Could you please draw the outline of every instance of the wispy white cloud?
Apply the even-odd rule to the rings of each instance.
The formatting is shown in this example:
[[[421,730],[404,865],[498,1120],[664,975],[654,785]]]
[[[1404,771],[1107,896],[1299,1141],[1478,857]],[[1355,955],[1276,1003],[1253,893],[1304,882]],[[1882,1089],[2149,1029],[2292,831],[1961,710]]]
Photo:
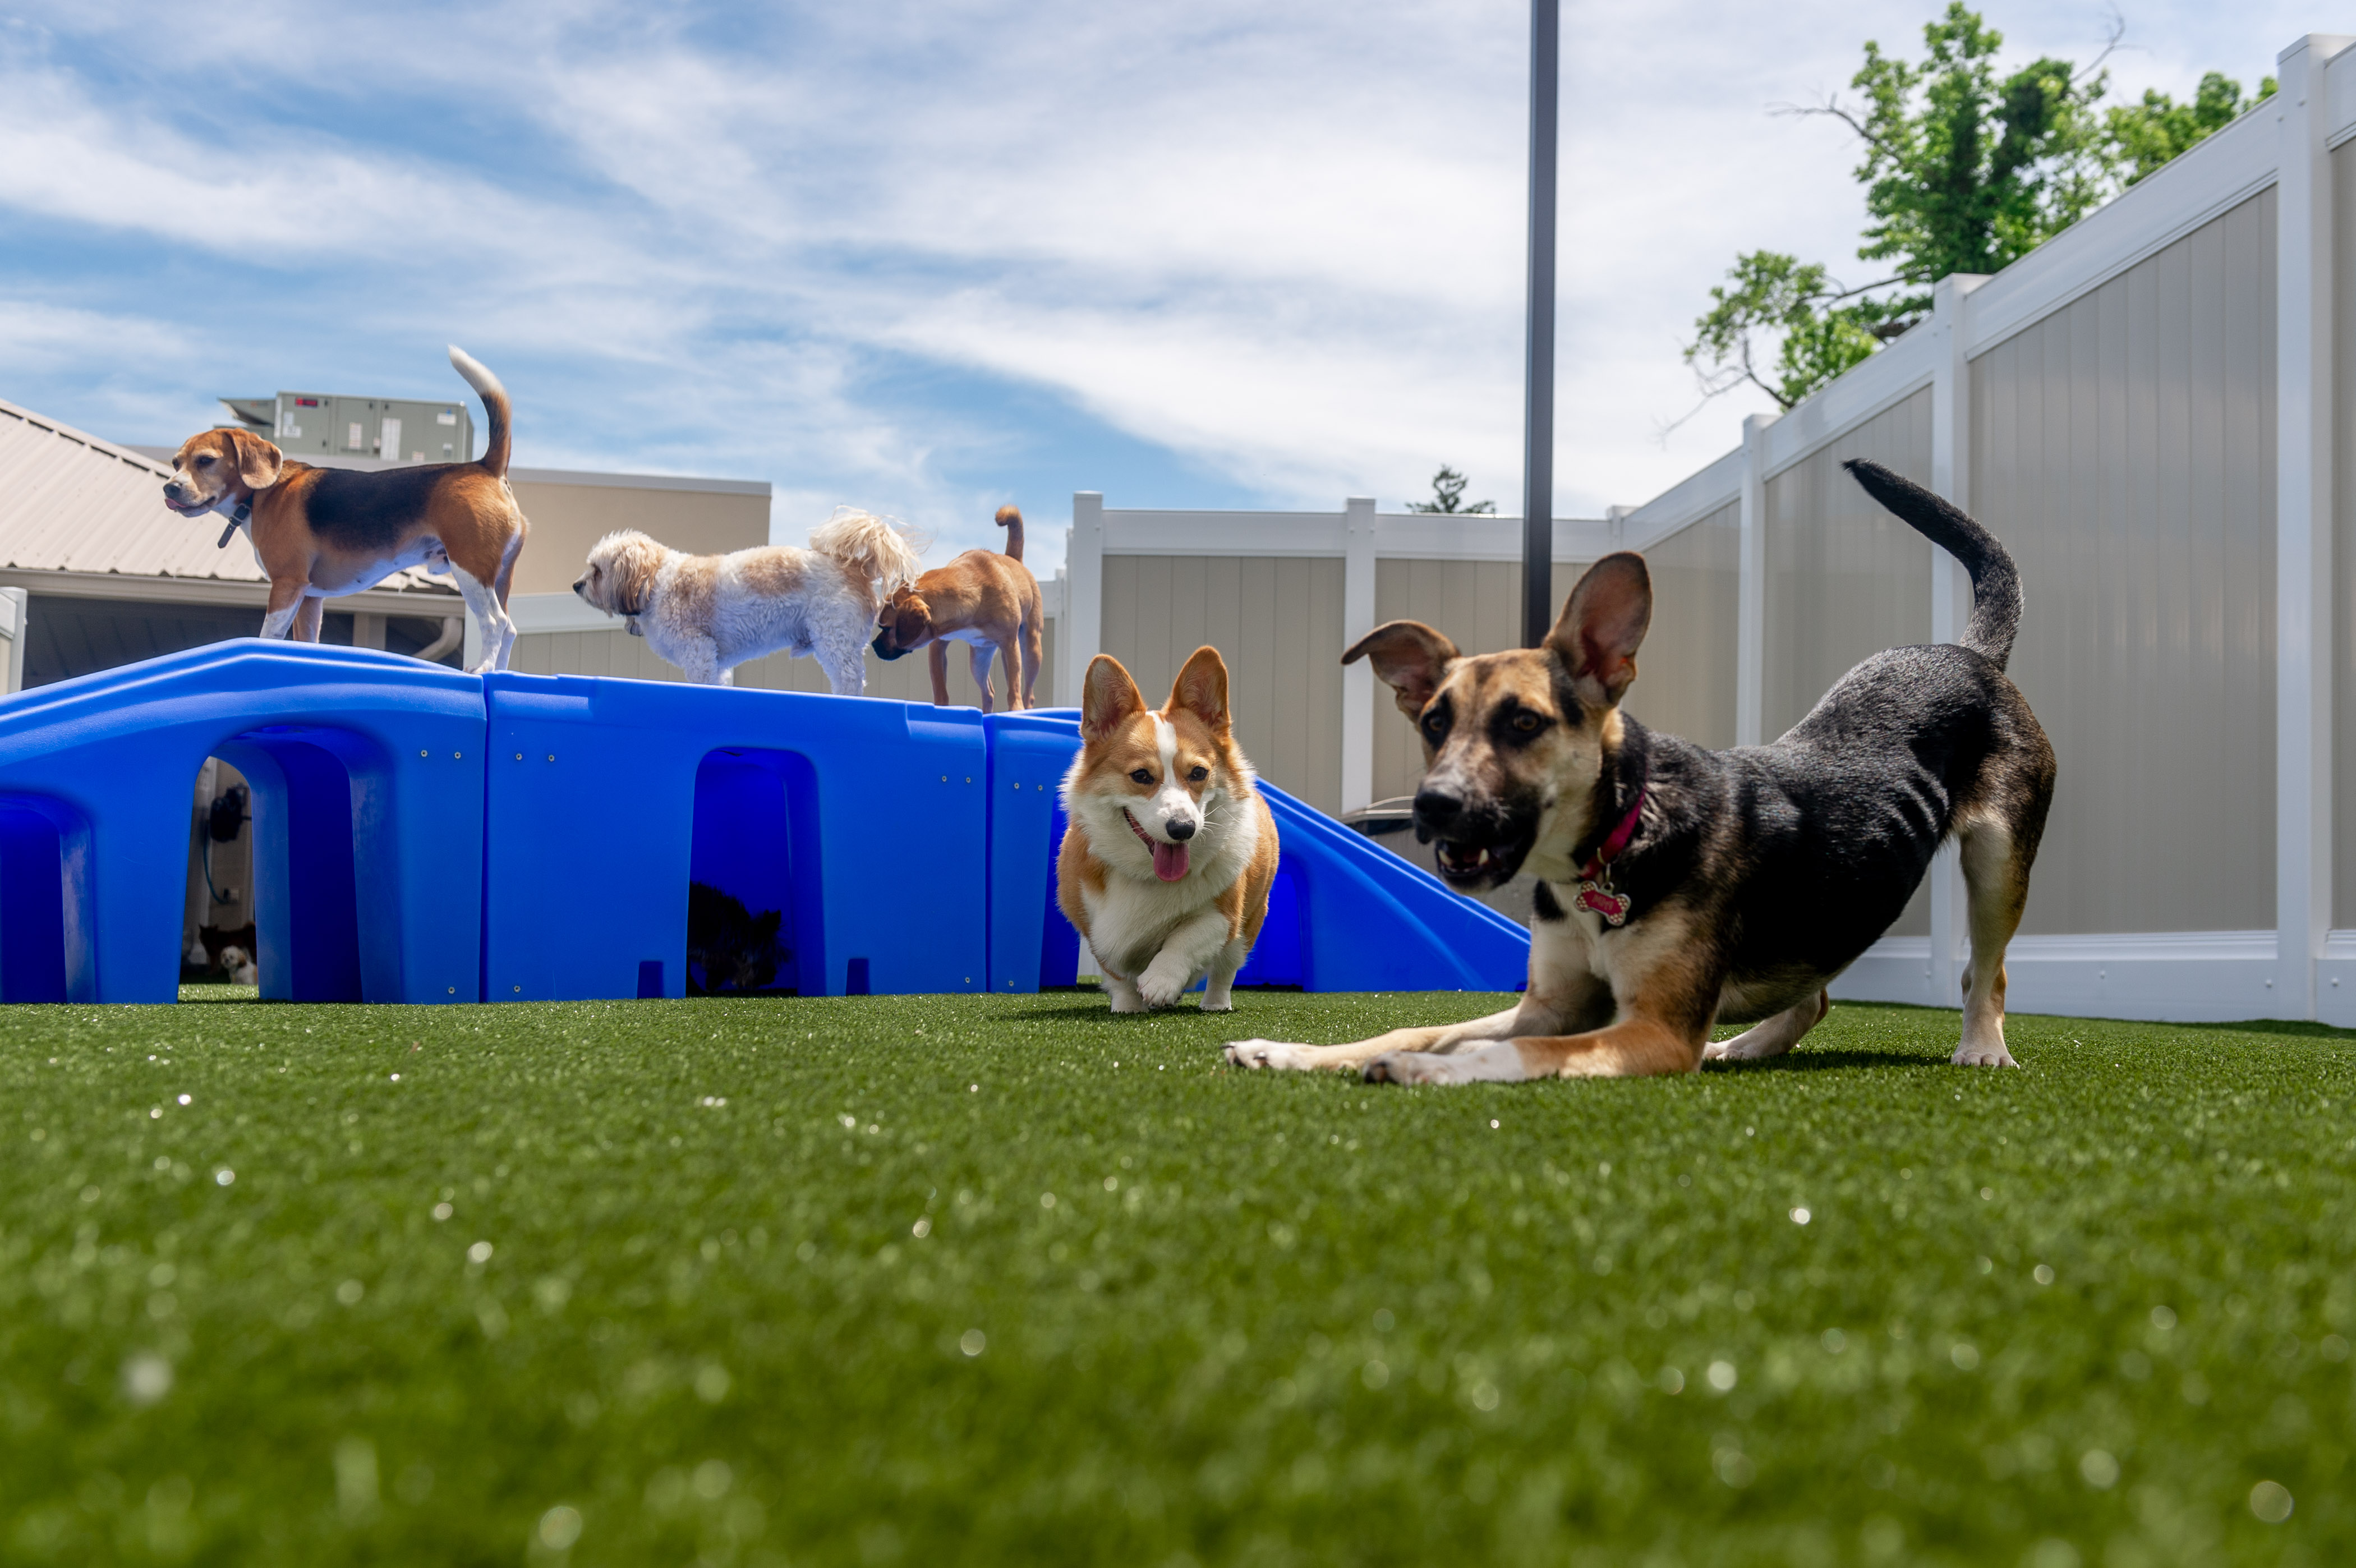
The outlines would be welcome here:
[[[0,33],[0,344],[12,395],[127,438],[176,439],[213,392],[302,384],[443,392],[437,344],[455,337],[499,368],[518,392],[528,462],[756,474],[776,483],[784,534],[846,499],[902,513],[958,548],[989,537],[988,510],[1012,496],[1052,523],[1072,488],[1106,489],[1117,505],[1205,499],[1324,507],[1370,490],[1395,506],[1449,460],[1510,508],[1518,484],[1526,7],[1516,1],[1160,6],[957,0],[741,13],[584,2],[323,13],[283,0],[253,0],[191,29],[178,6],[21,4]],[[1930,4],[1676,0],[1645,8],[1569,7],[1566,22],[1559,508],[1582,513],[1649,496],[1730,445],[1745,403],[1730,398],[1660,439],[1694,395],[1676,345],[1735,251],[1768,245],[1845,263],[1861,216],[1843,132],[1768,110],[1846,83],[1867,36],[1912,53]],[[2253,81],[2297,27],[2280,5],[2219,12],[2178,3],[2134,11],[2119,84],[2185,90],[2210,65]],[[2105,13],[1988,7],[2020,55],[2093,52]]]

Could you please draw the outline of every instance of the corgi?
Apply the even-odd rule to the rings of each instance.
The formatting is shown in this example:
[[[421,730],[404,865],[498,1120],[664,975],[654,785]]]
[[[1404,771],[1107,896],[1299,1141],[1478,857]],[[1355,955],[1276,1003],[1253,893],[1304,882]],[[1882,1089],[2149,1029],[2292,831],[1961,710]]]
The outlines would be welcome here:
[[[1251,768],[1233,738],[1226,668],[1215,649],[1205,646],[1189,657],[1161,711],[1150,711],[1129,671],[1110,655],[1092,659],[1084,683],[1081,750],[1061,786],[1068,822],[1058,860],[1058,903],[1097,958],[1115,1015],[1171,1006],[1197,980],[1206,980],[1202,1011],[1230,1012],[1232,983],[1265,922],[1279,856],[1278,832]]]

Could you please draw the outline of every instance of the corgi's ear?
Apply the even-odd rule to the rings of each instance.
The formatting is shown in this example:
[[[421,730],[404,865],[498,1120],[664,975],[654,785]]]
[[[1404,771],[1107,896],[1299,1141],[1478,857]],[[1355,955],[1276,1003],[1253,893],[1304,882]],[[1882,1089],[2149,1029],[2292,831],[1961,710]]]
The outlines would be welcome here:
[[[1369,659],[1376,676],[1394,689],[1396,704],[1410,721],[1416,721],[1445,679],[1448,669],[1462,655],[1450,639],[1429,626],[1409,619],[1387,623],[1366,635],[1342,655],[1345,666],[1363,657]]]
[[[1224,734],[1229,730],[1231,722],[1227,702],[1228,674],[1221,656],[1215,648],[1205,645],[1192,654],[1177,677],[1163,712],[1169,715],[1182,710],[1193,713],[1215,733]]]
[[[1138,687],[1124,667],[1109,655],[1098,654],[1091,660],[1085,676],[1081,727],[1085,740],[1101,740],[1124,721],[1144,711],[1145,704]]]
[[[1635,654],[1648,629],[1652,598],[1648,570],[1641,555],[1624,551],[1605,556],[1588,570],[1572,590],[1558,621],[1544,645],[1563,660],[1583,697],[1605,705],[1617,704],[1636,674]]]
[[[267,489],[277,481],[282,469],[283,455],[277,447],[249,431],[235,429],[226,432],[232,447],[239,478],[250,489],[255,490]]]

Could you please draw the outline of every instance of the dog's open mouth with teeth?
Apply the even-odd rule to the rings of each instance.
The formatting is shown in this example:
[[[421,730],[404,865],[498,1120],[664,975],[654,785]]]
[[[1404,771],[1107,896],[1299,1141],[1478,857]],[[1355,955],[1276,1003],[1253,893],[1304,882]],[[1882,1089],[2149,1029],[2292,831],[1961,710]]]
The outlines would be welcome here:
[[[1437,870],[1442,880],[1459,891],[1471,893],[1500,886],[1515,876],[1537,840],[1536,827],[1524,814],[1492,804],[1451,815],[1443,830],[1419,818],[1415,824],[1418,841],[1435,844]]]
[[[1443,839],[1437,843],[1438,871],[1444,881],[1462,891],[1475,891],[1501,886],[1516,874],[1534,840],[1526,835],[1507,842],[1485,843]]]

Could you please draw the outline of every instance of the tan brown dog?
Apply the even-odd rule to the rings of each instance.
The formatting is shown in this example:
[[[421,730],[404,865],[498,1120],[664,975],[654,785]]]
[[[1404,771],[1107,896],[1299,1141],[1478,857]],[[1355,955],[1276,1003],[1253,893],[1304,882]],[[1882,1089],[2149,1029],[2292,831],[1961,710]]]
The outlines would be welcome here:
[[[1042,608],[1038,581],[1022,563],[1024,527],[1018,509],[1011,505],[1001,508],[995,521],[1009,532],[1003,553],[972,549],[896,592],[884,612],[872,647],[881,659],[894,660],[919,647],[927,647],[935,705],[948,705],[947,642],[957,641],[969,645],[970,667],[985,714],[995,710],[991,671],[993,654],[1002,655],[1009,674],[1009,711],[1035,707],[1035,682],[1042,661]]]
[[[516,633],[506,608],[513,570],[529,528],[506,482],[511,443],[511,406],[504,387],[489,371],[454,346],[450,362],[482,398],[487,415],[487,448],[479,462],[413,466],[370,471],[322,468],[285,458],[273,445],[243,429],[209,430],[182,444],[163,496],[168,509],[188,518],[218,510],[230,517],[220,544],[242,527],[271,586],[262,636],[317,642],[326,598],[359,592],[412,565],[455,575],[480,638],[484,656],[475,671],[505,670]]]
[[[1231,987],[1264,922],[1279,857],[1278,832],[1251,767],[1233,740],[1225,662],[1206,645],[1189,657],[1161,712],[1149,711],[1133,680],[1114,658],[1098,654],[1087,671],[1081,729],[1083,746],[1061,787],[1069,823],[1058,857],[1058,904],[1097,955],[1113,1013],[1130,1013],[1172,1005],[1196,979],[1206,979],[1202,1011],[1231,1011]]]

